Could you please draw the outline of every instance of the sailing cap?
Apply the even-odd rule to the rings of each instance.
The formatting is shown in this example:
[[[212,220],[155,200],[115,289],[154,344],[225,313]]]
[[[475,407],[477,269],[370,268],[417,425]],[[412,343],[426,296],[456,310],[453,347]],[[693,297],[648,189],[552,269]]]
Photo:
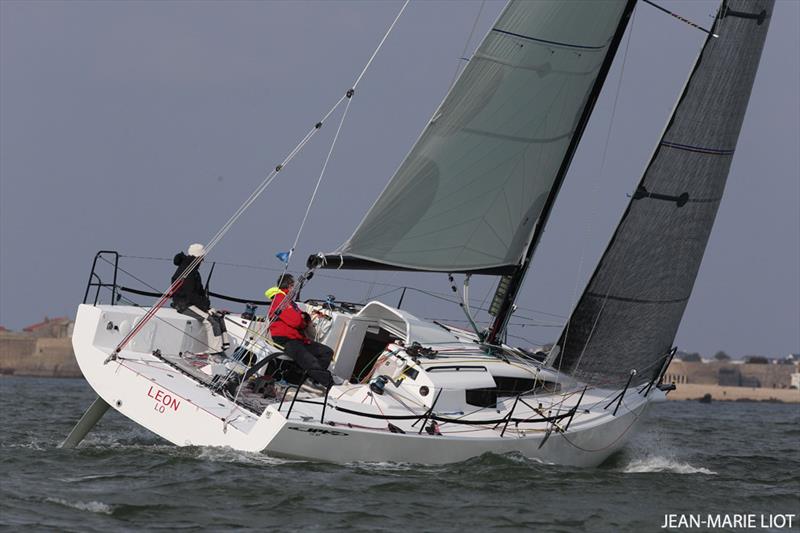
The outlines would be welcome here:
[[[205,249],[203,245],[198,243],[194,243],[189,246],[187,251],[187,255],[196,257],[200,257],[205,255]]]

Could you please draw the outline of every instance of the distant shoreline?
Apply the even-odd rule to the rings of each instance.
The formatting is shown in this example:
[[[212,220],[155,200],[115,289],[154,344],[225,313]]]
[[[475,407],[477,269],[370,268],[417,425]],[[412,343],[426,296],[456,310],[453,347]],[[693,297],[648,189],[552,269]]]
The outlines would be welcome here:
[[[711,394],[711,402],[722,402],[783,403],[787,404],[800,403],[800,390],[794,389],[753,388],[747,387],[727,387],[715,385],[693,384],[682,384],[677,386],[676,390],[669,393],[667,399],[671,401],[699,401],[707,394]],[[80,373],[76,374],[65,372],[59,375],[43,372],[40,367],[36,373],[28,373],[23,369],[20,373],[7,371],[0,373],[0,381],[4,378],[35,378],[58,379],[84,379]]]
[[[700,400],[708,393],[713,401],[726,401],[735,402],[739,401],[762,402],[800,403],[800,390],[796,389],[759,388],[724,386],[708,384],[678,384],[676,390],[671,392],[667,396],[669,400]]]
[[[81,375],[36,375],[22,374],[4,373],[0,373],[0,380],[7,378],[32,378],[39,379],[37,378],[46,379],[80,379],[85,381],[85,378]]]

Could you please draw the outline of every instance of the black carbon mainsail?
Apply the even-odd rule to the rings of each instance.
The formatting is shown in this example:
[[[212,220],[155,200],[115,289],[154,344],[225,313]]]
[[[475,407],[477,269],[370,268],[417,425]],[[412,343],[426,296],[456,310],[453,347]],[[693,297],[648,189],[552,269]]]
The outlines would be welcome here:
[[[694,284],[721,198],[754,81],[775,0],[730,0],[723,3],[716,18],[713,32],[720,37],[709,36],[664,134],[608,246],[551,354],[552,365],[590,384],[613,386],[624,384],[634,369],[637,373],[633,383],[648,381],[659,372],[671,347]]]

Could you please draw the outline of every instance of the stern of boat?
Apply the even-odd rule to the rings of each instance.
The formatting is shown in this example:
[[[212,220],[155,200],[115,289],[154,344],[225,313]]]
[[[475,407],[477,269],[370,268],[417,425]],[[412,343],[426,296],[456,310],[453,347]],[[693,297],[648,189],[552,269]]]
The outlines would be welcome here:
[[[286,421],[279,413],[263,411],[260,415],[239,405],[173,366],[152,352],[157,350],[176,354],[192,347],[200,328],[199,324],[169,309],[160,310],[156,319],[149,321],[138,335],[114,358],[108,358],[117,345],[145,314],[147,309],[123,306],[98,306],[83,304],[78,308],[72,340],[75,357],[86,380],[102,400],[125,416],[176,445],[228,446],[245,451],[262,451]]]

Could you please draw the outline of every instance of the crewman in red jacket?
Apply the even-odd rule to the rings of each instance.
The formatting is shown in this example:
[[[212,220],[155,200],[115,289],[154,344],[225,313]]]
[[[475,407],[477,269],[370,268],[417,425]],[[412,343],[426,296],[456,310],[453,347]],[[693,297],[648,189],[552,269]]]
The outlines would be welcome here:
[[[331,374],[327,370],[333,356],[333,350],[326,345],[313,341],[306,336],[305,330],[310,321],[310,316],[300,310],[294,301],[286,300],[286,296],[292,291],[295,282],[293,277],[289,274],[283,274],[278,278],[277,286],[266,291],[265,295],[273,300],[269,311],[270,331],[273,341],[283,347],[284,353],[288,356],[304,370],[313,381],[327,387],[332,384]]]

